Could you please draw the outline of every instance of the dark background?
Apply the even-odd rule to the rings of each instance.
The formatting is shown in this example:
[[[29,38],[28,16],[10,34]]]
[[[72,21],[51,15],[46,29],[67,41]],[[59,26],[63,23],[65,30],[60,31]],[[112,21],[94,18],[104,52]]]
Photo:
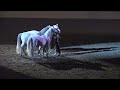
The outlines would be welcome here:
[[[27,15],[29,14],[27,13],[22,13],[20,16],[19,13],[15,15],[10,14],[10,10],[9,13],[2,13],[1,11],[0,16],[0,43],[3,44],[14,44],[12,43],[16,44],[17,39],[17,35],[22,32],[34,29],[40,30],[46,26],[50,24],[51,25],[56,24],[58,23],[61,30],[61,46],[74,45],[86,44],[90,43],[94,43],[109,42],[120,41],[120,25],[119,12],[116,13],[116,16],[114,13],[110,14],[109,12],[109,16],[104,15],[105,12],[100,13],[88,13],[88,12],[80,14],[72,14],[71,14],[68,19],[66,14],[61,12],[61,18],[60,16],[58,19],[56,15],[59,15],[60,13],[59,14],[55,14],[47,13],[45,15],[40,13],[41,17],[37,15],[36,14],[36,18],[34,14]],[[70,14],[70,13],[71,12],[67,13]],[[54,16],[55,18],[52,17]],[[71,16],[73,15],[73,17]],[[89,19],[88,17],[89,15]],[[79,16],[80,15],[82,16]],[[100,16],[101,15],[103,16]],[[23,17],[24,16],[26,17]]]

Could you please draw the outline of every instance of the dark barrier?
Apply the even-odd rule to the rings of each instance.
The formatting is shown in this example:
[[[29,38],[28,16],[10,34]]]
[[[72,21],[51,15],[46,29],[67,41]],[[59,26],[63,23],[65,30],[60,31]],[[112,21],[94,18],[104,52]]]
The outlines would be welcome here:
[[[62,45],[69,45],[70,43],[75,44],[91,43],[96,42],[115,41],[119,41],[120,35],[120,20],[118,20],[100,19],[96,20],[98,19],[51,19],[33,18],[0,18],[0,42],[1,44],[6,43],[16,43],[17,37],[17,35],[21,32],[22,32],[34,29],[40,30],[46,26],[50,24],[51,25],[58,23],[60,28],[62,32],[61,37],[62,37],[61,40]]]

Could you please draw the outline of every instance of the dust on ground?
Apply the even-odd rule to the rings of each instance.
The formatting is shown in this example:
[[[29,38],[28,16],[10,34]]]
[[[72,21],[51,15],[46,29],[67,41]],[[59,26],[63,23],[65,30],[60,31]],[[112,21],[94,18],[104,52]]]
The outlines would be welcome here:
[[[63,47],[61,47],[61,56],[57,57],[53,56],[54,50],[52,50],[52,53],[50,57],[49,58],[35,57],[32,59],[26,56],[21,57],[18,55],[16,55],[16,45],[10,45],[6,44],[0,45],[0,78],[3,79],[119,79],[120,77],[120,43],[118,42],[112,42],[114,43],[109,43],[93,44],[77,46]]]

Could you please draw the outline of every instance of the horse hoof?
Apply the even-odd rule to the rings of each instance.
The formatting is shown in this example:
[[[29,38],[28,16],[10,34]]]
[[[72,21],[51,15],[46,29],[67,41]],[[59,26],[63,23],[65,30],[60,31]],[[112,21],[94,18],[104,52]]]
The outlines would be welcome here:
[[[59,57],[60,55],[61,54],[56,55]]]
[[[53,54],[55,56],[58,54],[55,54],[57,53]]]

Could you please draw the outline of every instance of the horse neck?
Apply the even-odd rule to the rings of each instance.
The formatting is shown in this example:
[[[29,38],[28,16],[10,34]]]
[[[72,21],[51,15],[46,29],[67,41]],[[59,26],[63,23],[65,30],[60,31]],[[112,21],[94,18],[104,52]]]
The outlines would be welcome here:
[[[40,32],[44,33],[50,28],[46,27],[44,28],[40,31]]]
[[[38,35],[43,35],[48,29],[48,27],[43,28],[41,31],[39,31]]]
[[[49,28],[44,35],[47,39],[49,37],[51,39],[53,34],[52,33],[51,28]]]

